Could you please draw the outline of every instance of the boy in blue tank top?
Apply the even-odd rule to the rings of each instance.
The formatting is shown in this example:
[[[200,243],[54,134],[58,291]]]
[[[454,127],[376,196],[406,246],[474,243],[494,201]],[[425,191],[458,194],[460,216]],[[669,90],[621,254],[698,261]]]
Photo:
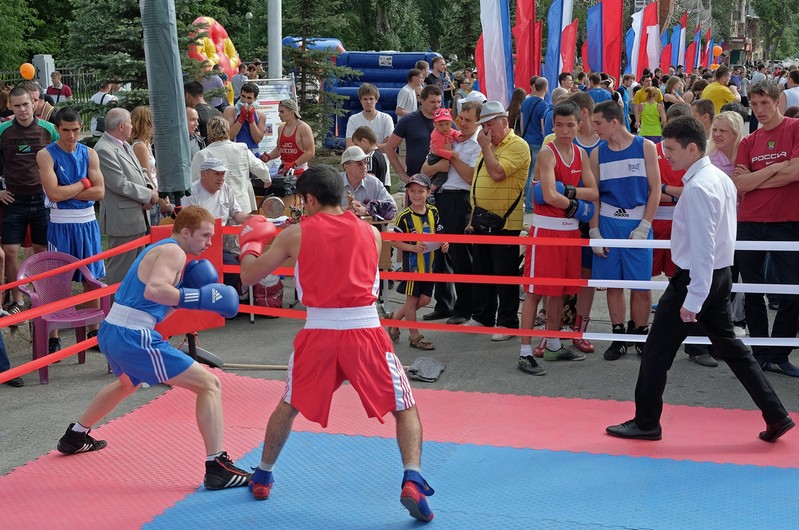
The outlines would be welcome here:
[[[606,101],[596,105],[592,119],[595,131],[603,141],[591,154],[592,170],[597,177],[599,189],[599,205],[589,227],[590,239],[652,239],[651,223],[660,200],[660,177],[655,144],[626,130],[622,110],[616,102]],[[594,247],[593,279],[651,281],[653,248],[618,248]],[[608,307],[614,334],[647,334],[651,300],[651,289],[630,289],[630,317],[626,332],[624,324],[626,306],[623,288],[607,288]],[[605,360],[616,360],[626,353],[627,341],[613,341],[604,354]],[[643,344],[635,343],[636,351],[640,356]]]
[[[56,115],[54,123],[60,139],[37,153],[37,162],[45,198],[45,205],[50,211],[50,222],[47,229],[48,250],[67,254],[82,259],[99,254],[102,250],[99,227],[94,210],[94,203],[104,198],[104,183],[97,154],[94,150],[78,142],[80,136],[82,123],[81,117],[73,108],[63,108]],[[95,279],[106,276],[103,261],[99,260],[87,265]],[[49,354],[61,350],[61,345],[57,331],[52,331],[49,340]],[[88,287],[80,272],[76,270],[74,280],[83,282],[85,291]],[[97,336],[97,327],[88,328],[87,338]],[[87,307],[99,308],[99,299],[85,303]]]

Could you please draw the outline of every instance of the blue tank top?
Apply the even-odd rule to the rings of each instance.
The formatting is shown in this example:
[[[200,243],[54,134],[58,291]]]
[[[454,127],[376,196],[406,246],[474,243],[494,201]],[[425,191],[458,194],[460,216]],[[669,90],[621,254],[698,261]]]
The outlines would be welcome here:
[[[155,317],[157,322],[161,322],[164,318],[170,307],[147,300],[144,296],[145,284],[138,278],[138,268],[142,260],[147,253],[154,248],[166,244],[178,244],[174,238],[168,238],[157,242],[147,247],[136,259],[122,281],[118,290],[115,295],[115,303],[143,311]]]
[[[66,152],[56,143],[52,143],[45,147],[50,154],[54,162],[54,169],[57,179],[59,185],[68,185],[78,182],[87,176],[89,164],[89,151],[86,145],[78,143],[74,152],[70,153]],[[83,209],[93,206],[94,201],[85,201],[74,198],[54,203],[47,197],[46,206],[50,208],[63,209]]]
[[[246,144],[251,151],[257,156],[259,156],[258,149],[258,143],[255,142],[251,135],[249,128],[249,124],[245,122],[242,126],[239,132],[236,137],[236,142]],[[257,125],[259,120],[258,112],[256,111],[254,116],[254,120]],[[240,109],[237,113],[236,118],[237,120],[240,113]]]
[[[589,146],[590,145],[585,145],[580,142],[578,138],[573,139],[573,143],[585,150],[587,155],[590,157],[592,151],[599,146],[601,140],[597,139],[597,141],[593,144]]]
[[[649,188],[646,172],[644,153],[644,137],[636,136],[629,147],[620,151],[611,150],[606,141],[601,142],[597,149],[600,170],[599,183],[600,202],[621,208],[634,208],[647,203]]]

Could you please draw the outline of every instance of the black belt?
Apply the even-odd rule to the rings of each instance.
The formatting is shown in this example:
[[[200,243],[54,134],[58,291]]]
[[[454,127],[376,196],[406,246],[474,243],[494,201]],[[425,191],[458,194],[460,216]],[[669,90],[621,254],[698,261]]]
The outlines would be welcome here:
[[[44,198],[44,194],[38,194],[27,195],[23,194],[15,194],[14,197],[15,202],[33,202],[42,201]]]

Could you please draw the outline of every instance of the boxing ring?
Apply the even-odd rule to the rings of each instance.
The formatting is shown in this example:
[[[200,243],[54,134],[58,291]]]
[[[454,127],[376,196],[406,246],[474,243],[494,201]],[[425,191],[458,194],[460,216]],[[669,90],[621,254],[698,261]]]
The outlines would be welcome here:
[[[756,439],[762,424],[759,412],[666,404],[662,420],[664,435],[661,442],[625,441],[604,434],[605,425],[630,416],[632,404],[619,401],[432,390],[414,387],[425,431],[423,471],[437,492],[429,499],[439,528],[664,528],[795,528],[795,485],[799,479],[799,440],[792,432],[773,445]],[[175,388],[129,414],[94,429],[95,437],[110,440],[104,451],[66,457],[53,451],[0,477],[1,520],[8,528],[75,528],[88,524],[100,528],[215,528],[222,524],[275,528],[418,528],[398,502],[401,472],[391,420],[385,426],[365,418],[356,395],[347,384],[335,395],[329,427],[323,431],[300,417],[275,471],[276,484],[268,502],[256,502],[241,488],[212,492],[202,489],[201,442],[194,424],[192,393]],[[263,431],[269,414],[284,390],[281,382],[244,377],[213,368],[223,383],[226,449],[242,468],[259,464]],[[519,284],[573,283],[580,286],[631,287],[630,282],[602,282],[537,278],[425,275],[425,280],[484,282]],[[66,357],[94,343],[93,338],[0,374],[0,382]],[[414,239],[431,241],[547,244],[530,238],[435,235],[413,235]],[[393,326],[489,335],[496,329],[420,322],[383,321]],[[575,337],[612,341],[612,334],[508,329],[514,335]],[[303,319],[305,311],[241,305],[240,312]],[[799,286],[735,284],[734,291],[799,293]],[[666,246],[668,242],[601,241],[603,246]],[[795,339],[746,339],[748,344],[798,344]],[[0,320],[0,327],[31,318],[37,309]],[[761,242],[774,250],[799,250],[796,243]],[[417,274],[386,272],[386,280],[420,279]],[[636,282],[635,288],[663,289],[666,282]],[[57,303],[65,307],[85,299],[77,297]],[[385,233],[386,241],[409,236]],[[235,272],[236,266],[222,266],[219,272]],[[282,268],[275,273],[290,276],[292,268]],[[577,240],[568,244],[591,245],[590,240]]]

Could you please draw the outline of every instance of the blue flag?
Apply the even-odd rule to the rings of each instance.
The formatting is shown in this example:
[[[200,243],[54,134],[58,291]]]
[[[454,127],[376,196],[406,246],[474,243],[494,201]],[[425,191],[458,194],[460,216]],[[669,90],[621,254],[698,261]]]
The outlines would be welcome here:
[[[672,48],[671,59],[671,64],[676,67],[680,62],[679,58],[680,46],[681,42],[680,41],[682,28],[679,24],[673,27],[671,39]]]
[[[630,28],[627,32],[625,36],[625,43],[627,62],[624,72],[626,74],[633,73],[632,59],[634,45],[635,41],[635,33],[634,29]]]
[[[592,71],[599,72],[604,71],[603,52],[603,27],[602,2],[588,8],[586,25],[587,31],[588,53],[588,63]]]

